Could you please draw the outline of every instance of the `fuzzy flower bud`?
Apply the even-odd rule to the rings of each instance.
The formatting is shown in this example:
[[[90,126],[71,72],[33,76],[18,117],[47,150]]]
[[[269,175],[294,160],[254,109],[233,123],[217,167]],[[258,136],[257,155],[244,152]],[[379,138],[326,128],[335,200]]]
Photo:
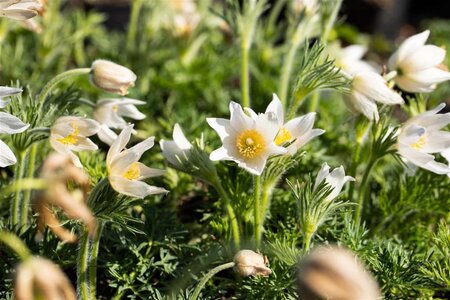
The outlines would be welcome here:
[[[358,300],[362,299],[369,300],[381,299],[378,285],[371,275],[367,272],[354,254],[347,250],[337,247],[328,247],[314,250],[301,264],[299,270],[298,279],[299,294],[302,299],[335,299]]]
[[[74,290],[66,276],[60,268],[49,260],[39,257],[32,257],[17,267],[17,270],[15,284],[15,299],[18,300],[43,299],[52,300],[74,300],[77,298]]]
[[[127,68],[115,63],[105,60],[100,60],[100,59],[93,62],[92,66],[91,77],[92,82],[98,87],[108,92],[116,93],[123,96],[128,93],[128,88],[134,86],[137,77],[132,71]]]
[[[255,252],[251,250],[242,250],[238,252],[234,257],[235,267],[235,271],[239,274],[244,277],[251,276],[266,276],[270,275],[272,271],[266,265],[267,261],[265,257],[260,254]]]

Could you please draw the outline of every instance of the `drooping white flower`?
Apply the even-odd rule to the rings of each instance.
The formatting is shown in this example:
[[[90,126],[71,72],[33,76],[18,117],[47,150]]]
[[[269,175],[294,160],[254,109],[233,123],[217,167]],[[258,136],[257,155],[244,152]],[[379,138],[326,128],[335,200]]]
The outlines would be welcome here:
[[[434,153],[443,153],[445,158],[447,152],[450,147],[450,132],[440,130],[450,124],[450,113],[438,114],[446,105],[442,103],[434,109],[423,113],[410,119],[403,125],[397,138],[397,149],[399,154],[410,163],[422,168],[438,174],[450,174],[450,168],[448,165],[435,161]]]
[[[330,172],[330,168],[327,163],[324,163],[321,168],[316,178],[314,186],[314,191],[324,180],[332,189],[332,190],[325,200],[330,201],[335,199],[340,193],[345,183],[351,181],[355,181],[354,177],[349,176],[345,176],[345,172],[343,166],[336,168]]]
[[[116,93],[123,96],[128,93],[128,88],[134,86],[137,77],[131,70],[125,67],[115,63],[106,60],[98,59],[93,62],[91,68],[91,79],[94,84],[98,87],[108,92]]]
[[[94,115],[94,119],[100,123],[100,129],[98,133],[99,138],[106,144],[111,145],[117,137],[117,134],[109,128],[118,129],[124,129],[128,124],[123,117],[127,117],[136,120],[141,120],[145,118],[145,115],[138,110],[135,105],[144,105],[146,102],[134,99],[126,98],[122,99],[103,99],[98,101],[93,114]]]
[[[35,17],[39,12],[42,8],[42,4],[36,0],[2,0],[0,3],[0,17],[4,17],[12,19],[21,21]]]
[[[313,129],[316,113],[312,112],[300,117],[295,118],[284,123],[284,113],[282,104],[276,94],[273,94],[273,99],[266,110],[266,114],[271,113],[275,114],[278,122],[279,131],[275,139],[275,145],[281,146],[287,143],[292,143],[287,148],[288,154],[292,155],[296,153],[298,149],[302,147],[312,139],[324,133],[325,131],[321,129]]]
[[[210,159],[214,161],[221,160],[230,160],[235,161],[238,165],[254,175],[260,175],[265,167],[268,157],[272,155],[285,154],[286,149],[275,144],[274,140],[279,130],[278,121],[274,113],[266,113],[253,116],[246,115],[241,106],[235,102],[231,102],[229,107],[230,109],[230,120],[219,118],[208,118],[207,122],[218,134],[222,141],[223,145],[210,154]]]
[[[397,71],[398,75],[394,80],[399,87],[404,90],[410,92],[423,92],[427,93],[433,91],[438,83],[445,81],[450,80],[450,72],[443,70],[440,66],[444,59],[446,54],[446,50],[434,45],[424,45],[431,31],[427,30],[419,34],[414,35],[408,38],[402,43],[398,49],[390,58],[388,63],[389,69]]]
[[[50,135],[50,143],[54,150],[62,154],[69,154],[74,163],[77,167],[83,167],[79,159],[72,151],[88,151],[97,150],[98,146],[91,141],[88,137],[96,134],[101,126],[94,120],[86,118],[73,116],[65,116],[57,119],[51,128]]]
[[[362,58],[367,51],[367,47],[360,45],[351,45],[346,47],[339,50],[339,53],[336,58],[335,64],[348,74],[353,75],[359,72],[378,72],[377,68],[369,63],[362,60]]]
[[[130,125],[124,128],[110,148],[107,155],[106,163],[109,175],[108,177],[111,185],[118,193],[129,196],[139,198],[143,198],[149,195],[168,192],[163,188],[157,187],[149,185],[141,180],[151,177],[160,176],[164,174],[164,170],[150,168],[139,162],[138,162],[144,152],[153,147],[154,143],[154,137],[149,138],[128,149],[125,148],[130,139],[134,125]]]
[[[180,165],[179,158],[183,158],[192,147],[192,144],[188,141],[180,127],[178,123],[174,125],[173,134],[173,141],[160,140],[160,148],[161,146],[163,156],[174,166],[181,167]]]
[[[388,105],[402,104],[404,102],[401,96],[388,87],[385,79],[381,76],[373,72],[359,72],[352,77],[351,88],[351,94],[344,97],[346,103],[350,110],[356,113],[362,113],[370,120],[378,121],[379,117],[377,106],[375,102],[377,102]]]
[[[22,89],[18,88],[8,87],[4,86],[0,86],[0,109],[5,107],[9,104],[11,100],[8,98],[11,96],[19,94],[22,92]]]

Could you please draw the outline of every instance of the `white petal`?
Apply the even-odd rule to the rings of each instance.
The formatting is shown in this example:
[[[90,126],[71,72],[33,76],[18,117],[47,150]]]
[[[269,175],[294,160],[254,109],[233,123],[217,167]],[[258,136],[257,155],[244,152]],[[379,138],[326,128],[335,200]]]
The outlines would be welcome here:
[[[140,177],[136,179],[138,180],[142,180],[147,178],[161,176],[165,174],[165,170],[156,169],[154,168],[150,168],[141,163],[138,163],[140,173]]]
[[[107,161],[106,159],[107,166],[109,166],[114,158],[123,150],[129,141],[130,139],[133,128],[133,124],[123,129],[121,133],[120,133],[118,137],[111,146],[107,154]]]
[[[35,17],[37,15],[37,11],[25,9],[6,9],[4,10],[0,10],[0,17],[4,17],[9,18],[15,20],[21,21]]]
[[[137,154],[139,157],[140,158],[144,152],[150,149],[154,146],[154,141],[155,137],[150,137],[132,147],[127,151],[132,152],[133,152]]]
[[[398,151],[400,154],[402,156],[412,163],[416,165],[421,167],[430,162],[434,160],[434,156],[426,153],[420,152],[408,146],[404,145],[399,145],[398,147]]]
[[[240,161],[235,160],[238,164],[238,166],[246,170],[252,174],[257,176],[261,175],[263,171],[266,164],[267,158],[268,157],[260,156],[258,157],[250,160]]]
[[[210,156],[209,156],[212,161],[227,160],[231,160],[232,158],[229,154],[227,149],[223,146],[211,152]]]
[[[109,180],[111,185],[118,193],[132,197],[139,198],[144,198],[149,195],[163,193],[168,193],[165,189],[149,185],[144,182],[140,181],[136,181],[128,180],[120,176],[109,176]]]
[[[360,112],[366,116],[369,120],[373,120],[378,121],[379,117],[379,116],[376,104],[370,100],[365,96],[355,91],[353,94],[346,97],[356,111]]]
[[[395,70],[402,63],[404,59],[422,47],[425,43],[429,36],[430,32],[431,31],[427,30],[419,34],[414,35],[406,39],[400,46],[397,51],[393,54],[389,60],[388,65],[390,70]]]
[[[0,134],[13,134],[20,133],[28,129],[29,125],[24,123],[19,119],[7,113],[1,112],[0,113]]]
[[[281,127],[284,123],[284,112],[282,104],[280,100],[276,94],[274,92],[273,97],[273,99],[268,106],[266,110],[266,113],[270,113],[268,112],[274,113],[278,121],[278,126]]]
[[[89,139],[84,137],[78,137],[77,142],[76,144],[70,146],[69,148],[74,151],[90,151],[97,150],[98,148],[98,146]]]
[[[437,162],[433,160],[425,164],[420,166],[421,167],[435,173],[440,175],[449,174],[450,172],[450,168],[449,166],[439,162]]]
[[[252,118],[251,117],[246,115],[240,105],[232,101],[229,106],[230,110],[230,123],[232,128],[236,131],[241,131],[253,127],[254,122]]]
[[[79,135],[86,136],[90,136],[95,134],[99,131],[100,127],[100,124],[96,121],[92,119],[84,118],[77,118],[72,121],[72,123],[76,126],[77,126],[79,131]]]
[[[21,88],[15,88],[3,86],[0,86],[0,98],[7,97],[19,94],[23,91],[22,90]]]
[[[263,136],[266,142],[267,143],[271,143],[275,138],[277,134],[280,129],[279,123],[276,117],[273,113],[269,112],[269,113],[262,114],[258,115],[258,116],[255,121],[255,125],[254,129]]]
[[[353,79],[352,84],[353,89],[366,97],[372,101],[376,101],[382,103],[391,105],[396,104],[400,104],[404,102],[401,96],[388,87],[386,82],[384,78],[376,73],[370,72],[360,72],[355,75]]]
[[[11,150],[4,142],[0,140],[0,167],[3,168],[14,164],[18,161],[17,160],[14,154]]]
[[[428,153],[438,153],[450,148],[450,132],[438,131],[434,131],[429,134],[426,138],[426,143],[421,150]]]
[[[405,91],[412,93],[428,93],[432,92],[435,88],[434,84],[431,85],[427,83],[420,82],[413,80],[409,77],[405,76],[399,76],[394,79],[395,82],[399,88]]]
[[[412,73],[407,75],[408,79],[409,79],[420,84],[427,85],[431,85],[443,82],[444,81],[450,80],[450,72],[445,71],[438,68],[430,68]]]
[[[120,105],[119,104],[117,113],[122,116],[128,117],[135,120],[142,120],[146,118],[145,114],[141,113],[134,105],[130,104],[126,105]]]
[[[367,47],[366,47],[362,45],[351,45],[341,49],[342,53],[342,57],[349,58],[354,60],[358,60],[362,59],[362,58],[367,51]]]
[[[256,119],[258,114],[252,109],[247,107],[245,108],[244,109],[244,110],[251,118],[255,120]]]
[[[11,99],[8,99],[10,98],[3,100],[1,97],[0,100],[0,109],[6,107],[11,101]]]
[[[326,162],[322,164],[322,166],[317,175],[313,189],[314,190],[318,187],[329,174],[329,172],[330,168]]]
[[[231,124],[230,120],[225,119],[221,118],[207,118],[207,122],[217,133],[221,139],[222,140],[227,136],[237,133],[236,132],[231,126]]]
[[[178,123],[176,123],[173,130],[173,137],[174,141],[178,146],[179,148],[184,150],[192,148],[192,146],[185,136],[181,128]]]
[[[314,111],[303,116],[295,118],[287,122],[284,126],[291,134],[295,139],[304,135],[312,129],[314,124],[315,120],[316,113]]]
[[[101,141],[111,146],[116,139],[117,139],[118,135],[113,131],[105,125],[101,125],[100,129],[97,133],[98,136]]]
[[[311,130],[305,134],[297,138],[297,140],[287,148],[290,155],[292,155],[296,153],[298,149],[302,147],[315,137],[322,135],[325,131],[326,130],[318,129],[313,129]]]
[[[402,65],[402,72],[408,73],[418,71],[437,66],[444,60],[446,52],[445,50],[439,47],[432,45],[426,45],[409,55],[407,59]]]

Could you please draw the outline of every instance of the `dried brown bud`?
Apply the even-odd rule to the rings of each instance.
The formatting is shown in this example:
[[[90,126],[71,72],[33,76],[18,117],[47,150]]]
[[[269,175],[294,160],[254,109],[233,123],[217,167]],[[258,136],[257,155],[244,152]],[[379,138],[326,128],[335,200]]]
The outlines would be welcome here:
[[[299,299],[313,300],[326,299],[353,300],[371,300],[380,299],[380,294],[378,286],[373,277],[365,269],[354,254],[348,250],[338,247],[325,247],[314,250],[300,265],[298,277],[299,295]]]
[[[75,300],[76,296],[75,291],[66,276],[60,268],[49,260],[39,257],[31,257],[31,258],[22,263],[17,269],[14,292],[15,292],[15,300],[47,299],[45,300]]]
[[[89,189],[89,179],[82,169],[76,167],[69,156],[63,155],[56,153],[52,153],[45,161],[40,176],[48,182],[48,186],[46,190],[38,195],[34,204],[35,211],[39,214],[37,222],[38,233],[37,238],[41,235],[44,230],[46,225],[61,239],[67,242],[76,242],[76,236],[61,225],[56,215],[52,209],[54,205],[59,208],[70,218],[80,220],[87,226],[89,233],[94,234],[96,227],[96,222],[94,217],[86,204],[87,196]],[[68,183],[78,188],[68,191]]]
[[[108,92],[116,93],[123,96],[128,93],[128,88],[134,86],[137,77],[132,71],[125,67],[110,61],[104,60],[95,60],[92,65],[91,79],[94,84],[98,87]]]
[[[245,277],[250,276],[269,276],[272,272],[266,265],[267,262],[265,257],[260,254],[255,252],[251,250],[241,250],[234,255],[235,271],[240,275]]]

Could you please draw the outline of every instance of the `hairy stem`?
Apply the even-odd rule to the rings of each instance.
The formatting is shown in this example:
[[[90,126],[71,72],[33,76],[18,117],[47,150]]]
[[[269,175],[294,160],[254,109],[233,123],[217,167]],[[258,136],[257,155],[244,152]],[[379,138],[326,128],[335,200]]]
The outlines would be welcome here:
[[[242,106],[245,107],[250,107],[250,97],[249,68],[249,47],[246,46],[247,42],[243,40],[242,44],[241,51],[242,58],[241,56],[241,80],[242,102]]]
[[[21,208],[20,227],[21,233],[24,233],[27,227],[28,221],[28,213],[31,195],[31,189],[27,188],[24,192],[24,194],[23,199],[21,204]],[[27,178],[33,178],[34,174],[36,160],[37,146],[38,145],[34,144],[31,147],[28,158],[28,167]]]
[[[100,240],[101,236],[104,226],[104,221],[98,221],[97,227],[91,245],[89,253],[89,284],[90,288],[91,299],[96,299],[96,293],[97,273],[97,265],[99,249]]]
[[[135,45],[137,33],[139,14],[143,4],[143,0],[134,0],[132,4],[132,8],[131,12],[127,38],[127,45],[129,49],[133,48]]]
[[[306,253],[309,251],[310,247],[310,245],[313,234],[308,232],[305,232],[304,241],[304,243],[303,252]]]
[[[19,189],[17,189],[12,200],[11,207],[11,216],[10,222],[11,228],[15,228],[19,223],[21,212],[22,191]],[[15,180],[16,182],[22,179],[24,174],[26,152],[24,151],[23,151],[19,153],[18,160],[16,164],[15,175]]]
[[[232,268],[236,265],[235,264],[234,262],[230,262],[223,264],[216,267],[210,270],[200,281],[196,287],[192,295],[189,299],[190,300],[196,300],[198,297],[205,284],[216,274],[221,271],[227,269]]]
[[[0,242],[4,243],[6,245],[16,253],[19,258],[23,261],[27,260],[31,255],[30,251],[29,250],[22,240],[21,240],[15,235],[11,233],[4,231],[0,231]]]
[[[88,269],[89,263],[89,242],[90,244],[88,233],[86,230],[84,230],[79,242],[78,256],[77,261],[77,289],[78,299],[84,300],[88,300],[92,298],[90,298]]]
[[[371,159],[367,167],[366,167],[360,187],[357,201],[357,205],[355,215],[355,222],[360,225],[361,218],[361,214],[363,210],[364,200],[364,198],[366,194],[366,189],[369,177],[372,170],[378,159]]]
[[[254,220],[255,246],[257,250],[260,246],[261,236],[262,232],[261,217],[261,185],[261,180],[260,176],[255,176],[254,179],[255,179],[254,196]]]
[[[352,161],[351,166],[349,172],[349,176],[351,176],[356,179],[356,172],[359,161],[361,149],[361,143],[357,142],[354,150],[353,153]],[[350,183],[348,197],[349,201],[351,202],[353,201],[353,197],[355,186],[355,181],[351,181]]]

